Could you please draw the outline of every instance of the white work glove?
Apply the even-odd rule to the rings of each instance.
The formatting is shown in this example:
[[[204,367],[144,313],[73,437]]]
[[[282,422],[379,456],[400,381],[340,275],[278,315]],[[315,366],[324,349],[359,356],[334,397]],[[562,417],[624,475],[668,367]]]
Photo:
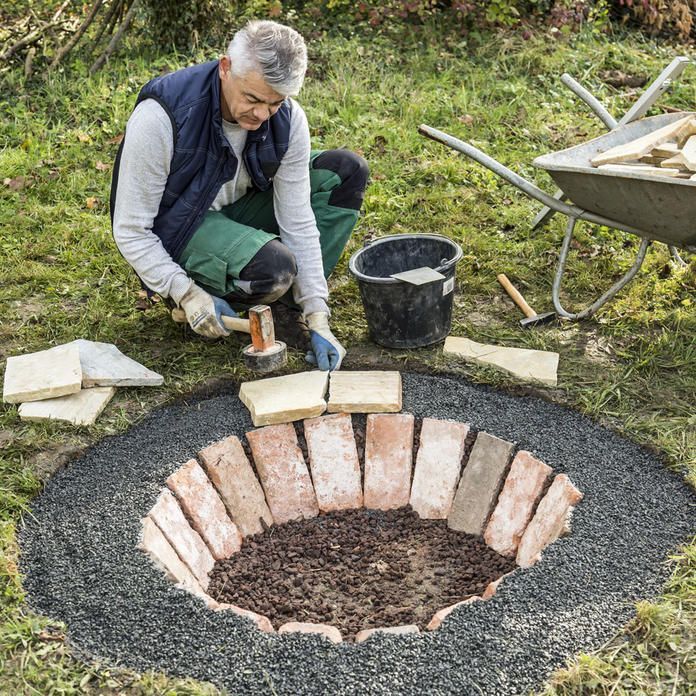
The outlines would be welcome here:
[[[181,299],[179,304],[186,314],[186,318],[191,328],[197,333],[208,338],[217,338],[229,335],[229,331],[224,326],[221,319],[222,315],[233,317],[237,314],[225,300],[211,295],[192,282],[190,287]]]
[[[307,353],[305,358],[307,362],[318,367],[322,371],[331,371],[339,369],[346,351],[330,330],[328,320],[329,314],[325,312],[316,312],[308,315],[306,320],[310,333],[310,338],[312,350]]]

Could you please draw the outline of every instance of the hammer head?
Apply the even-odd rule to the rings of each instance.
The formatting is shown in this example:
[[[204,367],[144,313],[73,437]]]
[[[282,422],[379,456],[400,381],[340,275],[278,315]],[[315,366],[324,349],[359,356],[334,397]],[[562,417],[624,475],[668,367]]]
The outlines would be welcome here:
[[[520,325],[524,328],[528,328],[534,326],[549,323],[555,319],[556,319],[556,312],[548,312],[546,313],[538,314],[531,317],[526,317],[520,321]]]
[[[263,352],[274,348],[275,342],[274,325],[270,306],[264,305],[257,305],[250,308],[248,313],[250,333],[253,346],[257,352]]]

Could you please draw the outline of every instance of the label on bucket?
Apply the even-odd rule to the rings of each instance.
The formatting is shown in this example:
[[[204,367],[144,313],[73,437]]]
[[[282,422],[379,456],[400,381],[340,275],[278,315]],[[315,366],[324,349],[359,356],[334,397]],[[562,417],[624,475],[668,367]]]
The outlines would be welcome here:
[[[450,293],[454,290],[454,277],[448,279],[443,283],[443,287],[442,294],[444,296]]]

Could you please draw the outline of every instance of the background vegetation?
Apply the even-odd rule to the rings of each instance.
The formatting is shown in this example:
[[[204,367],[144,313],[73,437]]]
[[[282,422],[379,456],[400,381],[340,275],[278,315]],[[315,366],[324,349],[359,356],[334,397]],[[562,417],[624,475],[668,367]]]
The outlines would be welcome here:
[[[458,268],[453,333],[482,341],[555,350],[561,354],[559,389],[542,391],[546,398],[565,403],[661,452],[667,466],[696,486],[696,310],[696,261],[678,269],[662,245],[655,244],[638,279],[591,321],[521,332],[518,313],[497,285],[495,274],[505,271],[538,310],[550,309],[550,288],[564,222],[556,217],[547,228],[532,233],[529,223],[538,206],[479,166],[417,135],[417,125],[424,122],[468,140],[551,191],[550,180],[530,165],[536,155],[571,145],[603,132],[600,124],[558,81],[566,70],[588,87],[617,117],[628,109],[648,80],[688,47],[674,44],[692,33],[690,1],[548,2],[350,2],[339,0],[171,3],[155,0],[108,0],[95,4],[8,1],[0,11],[0,359],[80,338],[111,342],[166,377],[162,389],[123,389],[93,428],[19,422],[15,406],[0,409],[0,694],[144,693],[151,694],[215,693],[213,687],[77,661],[65,639],[64,627],[32,613],[25,603],[18,566],[17,528],[48,475],[92,441],[124,430],[156,406],[220,378],[236,380],[245,376],[234,341],[207,344],[187,337],[158,304],[143,311],[137,281],[117,252],[110,235],[107,207],[111,165],[139,87],[153,75],[216,56],[230,29],[249,16],[271,16],[299,27],[309,39],[311,68],[302,97],[316,147],[350,147],[370,161],[372,176],[361,221],[330,286],[334,329],[349,349],[347,369],[373,364],[463,373],[473,380],[515,390],[517,385],[500,373],[444,360],[439,348],[403,352],[381,350],[370,344],[357,289],[347,270],[347,257],[366,240],[392,232],[444,232],[463,245],[465,255]],[[636,618],[601,650],[575,658],[547,684],[546,694],[687,694],[696,680],[694,669],[696,610],[696,541],[670,554],[671,578],[660,597],[636,606]],[[572,308],[595,296],[630,266],[638,240],[614,231],[583,226],[572,251],[564,300]],[[696,71],[691,67],[654,110],[694,108]],[[96,6],[97,12],[73,45],[58,58]],[[130,23],[107,52],[133,5]],[[292,353],[290,370],[302,368],[301,355]]]

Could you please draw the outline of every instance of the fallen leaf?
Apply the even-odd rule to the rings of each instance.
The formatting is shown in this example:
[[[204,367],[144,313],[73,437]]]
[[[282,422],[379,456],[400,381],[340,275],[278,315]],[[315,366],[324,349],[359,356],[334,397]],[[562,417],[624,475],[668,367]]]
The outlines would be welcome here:
[[[100,171],[106,171],[110,169],[110,165],[108,164],[103,163],[102,161],[98,160],[95,165],[95,168]]]
[[[80,132],[77,135],[77,137],[80,142],[87,143],[91,142],[91,137],[87,134]]]
[[[107,140],[108,145],[109,144],[120,144],[124,138],[124,134],[122,133],[121,133]]]
[[[85,203],[86,207],[91,210],[95,208],[98,204],[100,200],[96,197],[87,197]]]
[[[472,125],[474,121],[474,117],[469,114],[465,114],[459,117],[458,116],[458,120],[466,125]]]
[[[4,185],[8,186],[11,190],[16,191],[20,191],[28,185],[33,181],[33,177],[26,177],[21,175],[14,178],[5,178],[3,181]]]

